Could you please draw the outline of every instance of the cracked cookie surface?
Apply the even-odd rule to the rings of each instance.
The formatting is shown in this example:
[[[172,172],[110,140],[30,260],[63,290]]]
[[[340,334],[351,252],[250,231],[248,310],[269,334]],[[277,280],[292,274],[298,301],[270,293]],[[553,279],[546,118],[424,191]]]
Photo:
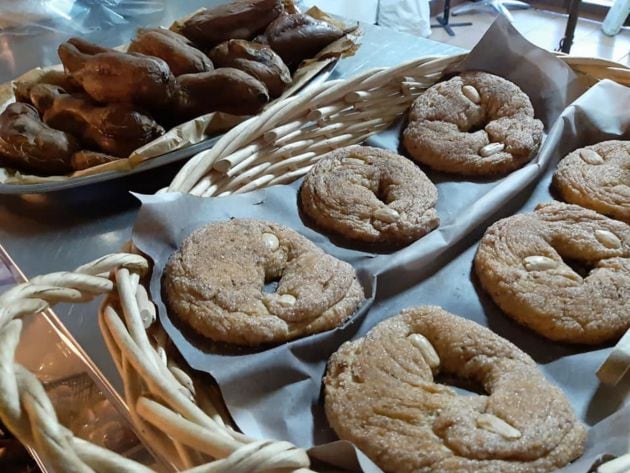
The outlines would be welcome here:
[[[440,171],[471,176],[487,176],[504,174],[520,167],[530,160],[538,149],[542,138],[543,125],[541,121],[534,118],[534,110],[528,96],[515,84],[503,78],[485,72],[465,72],[446,81],[435,84],[418,97],[411,108],[408,125],[403,134],[404,146],[414,160]]]
[[[611,140],[582,148],[574,151],[561,160],[554,175],[553,183],[564,201],[586,207],[630,224],[630,141]]]
[[[579,206],[561,203],[538,205],[536,212],[515,215],[496,222],[486,232],[480,243],[474,262],[475,271],[482,286],[504,313],[549,339],[572,343],[595,344],[616,339],[630,327],[630,312],[627,307],[630,296],[630,225]]]
[[[387,473],[472,472],[496,473],[501,472],[527,473],[552,471],[565,465],[582,454],[586,436],[585,429],[576,418],[568,401],[560,390],[547,381],[531,358],[511,343],[476,323],[451,314],[438,307],[426,306],[405,310],[400,314],[380,323],[363,338],[345,343],[330,359],[325,380],[325,409],[330,423],[341,439],[352,441]],[[460,395],[453,388],[435,381],[437,373],[453,376],[478,385],[485,394]]]
[[[284,226],[264,221],[235,219],[228,221],[208,224],[187,237],[169,260],[165,269],[162,285],[168,310],[202,335],[215,341],[248,346],[281,342],[334,328],[350,317],[364,300],[364,293],[352,266],[324,252],[306,238]],[[270,282],[278,282],[275,292],[266,292],[263,287]]]
[[[396,153],[382,149],[356,145],[333,151],[320,160],[305,178],[299,193],[302,210],[313,220],[318,227],[351,239],[365,242],[400,245],[417,240],[438,226],[439,220],[435,207],[438,195],[436,187],[414,163]]]

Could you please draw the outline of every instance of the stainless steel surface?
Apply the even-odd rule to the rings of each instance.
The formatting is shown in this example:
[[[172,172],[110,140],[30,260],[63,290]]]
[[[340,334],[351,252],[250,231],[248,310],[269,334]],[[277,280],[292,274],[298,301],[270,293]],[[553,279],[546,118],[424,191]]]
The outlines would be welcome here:
[[[170,182],[179,167],[177,163],[123,178],[75,189],[70,189],[48,194],[31,194],[22,196],[0,195],[0,242],[27,277],[75,267],[103,255],[119,251],[122,244],[129,240],[138,206],[136,199],[128,192],[153,193]],[[365,34],[360,48],[355,56],[340,61],[331,79],[347,77],[367,68],[395,65],[405,60],[428,55],[450,55],[462,52],[459,48],[369,25],[363,25]],[[0,33],[0,81],[5,81],[39,64],[52,64],[57,62],[56,47],[66,36],[58,33],[45,32],[35,37]],[[73,335],[107,377],[120,389],[120,381],[100,335],[96,321],[98,301],[87,304],[58,306],[55,312]],[[142,21],[152,24],[168,24],[172,19],[183,16],[202,5],[217,3],[207,0],[181,2],[167,2],[166,11],[160,16],[151,15],[142,17]],[[115,26],[96,31],[86,36],[90,39],[112,46],[128,41],[134,29],[140,25],[139,19],[131,25]],[[13,58],[13,65],[6,62],[7,44]]]

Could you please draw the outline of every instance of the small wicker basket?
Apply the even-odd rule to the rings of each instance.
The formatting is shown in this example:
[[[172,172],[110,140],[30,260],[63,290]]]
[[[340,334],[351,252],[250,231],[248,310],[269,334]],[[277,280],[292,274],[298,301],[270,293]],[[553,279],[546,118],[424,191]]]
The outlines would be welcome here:
[[[219,394],[209,389],[207,380],[201,381],[178,358],[156,318],[155,308],[149,299],[143,279],[150,266],[143,257],[131,252],[105,256],[71,272],[61,272],[37,277],[0,295],[0,419],[22,442],[31,446],[58,472],[149,472],[149,468],[76,437],[58,422],[54,409],[39,381],[14,360],[21,329],[21,317],[42,312],[57,302],[82,302],[102,294],[106,295],[99,314],[99,325],[113,359],[124,381],[126,401],[136,428],[148,445],[180,470],[199,473],[309,472],[310,462],[306,452],[282,441],[257,441],[238,432],[231,426]],[[463,59],[465,54],[449,57],[417,59],[395,67],[369,70],[350,79],[328,82],[309,92],[282,100],[257,116],[242,123],[223,136],[212,149],[198,154],[184,166],[167,190],[185,192],[200,196],[217,196],[244,192],[276,184],[291,182],[306,173],[321,156],[332,149],[357,143],[386,128],[403,115],[416,96],[439,79],[446,67]],[[594,81],[607,78],[630,86],[630,69],[617,63],[598,59],[558,56],[578,73],[586,75]]]

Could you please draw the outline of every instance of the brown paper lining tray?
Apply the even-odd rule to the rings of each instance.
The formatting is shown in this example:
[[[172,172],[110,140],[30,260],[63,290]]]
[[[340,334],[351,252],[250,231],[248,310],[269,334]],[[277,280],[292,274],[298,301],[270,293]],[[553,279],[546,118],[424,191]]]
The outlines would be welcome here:
[[[331,471],[319,467],[317,459],[336,464],[334,471],[380,472],[346,441],[306,450],[313,442],[281,440],[295,437],[268,434],[274,430],[297,425],[287,416],[279,416],[260,427],[257,409],[242,409],[252,420],[246,427],[242,414],[237,422],[247,434],[241,433],[228,413],[217,385],[205,374],[190,368],[163,328],[150,294],[151,263],[132,246],[120,253],[107,255],[70,272],[45,275],[0,296],[0,418],[19,438],[45,456],[60,471],[124,471],[148,473],[150,469],[70,435],[60,423],[39,387],[14,360],[13,347],[20,336],[20,317],[38,312],[57,302],[79,302],[102,294],[106,295],[98,315],[100,329],[125,386],[125,398],[135,425],[154,450],[182,471],[240,473]],[[145,197],[145,201],[163,201],[170,205],[193,198],[175,192],[211,197],[229,194],[226,199],[194,199],[217,209],[217,218],[242,215],[247,205],[265,208],[276,194],[276,201],[288,205],[294,186],[266,188],[273,185],[293,183],[330,149],[369,140],[376,146],[385,133],[399,134],[392,126],[400,121],[415,98],[450,70],[482,65],[496,49],[483,41],[510,46],[513,62],[498,61],[533,99],[534,107],[546,126],[547,139],[558,139],[557,119],[566,106],[603,78],[614,80],[600,83],[603,90],[630,84],[630,68],[608,61],[552,55],[528,44],[523,50],[509,25],[500,21],[488,33],[502,28],[508,39],[486,38],[468,55],[418,59],[390,68],[373,69],[346,80],[333,81],[280,101],[226,133],[210,150],[203,151],[188,161],[168,189],[174,192]],[[477,183],[459,179],[441,179],[437,184],[442,202],[437,205],[444,225],[407,248],[366,263],[367,274],[379,273],[376,301],[362,322],[370,323],[395,313],[405,301],[397,297],[433,285],[431,294],[449,296],[447,308],[466,317],[468,304],[458,297],[458,291],[445,291],[436,278],[456,260],[470,256],[479,232],[499,216],[516,212],[522,195],[549,198],[546,168],[565,149],[552,149],[544,144],[539,155],[530,163],[505,178]],[[615,436],[593,429],[588,448],[600,445],[623,461],[627,450],[628,412],[621,401],[612,404],[600,403],[602,408],[614,407],[615,412],[599,423],[622,434]],[[567,347],[553,347],[554,360],[537,359],[541,368],[561,386],[584,381],[556,364]],[[603,454],[596,449],[570,467],[571,472],[585,473]],[[439,207],[450,203],[443,196],[459,186],[468,186],[466,206],[452,198],[453,208]],[[581,368],[596,367],[611,351],[603,347]],[[296,227],[317,244],[332,248],[329,242],[315,231]],[[287,214],[268,207],[260,212],[277,220],[289,219]],[[539,80],[530,79],[524,67],[538,67]],[[459,285],[469,285],[470,262],[463,274]],[[303,345],[291,354],[310,360]],[[470,317],[483,324],[485,307]],[[545,191],[539,196],[530,192],[534,184]],[[614,129],[609,135],[627,136],[627,131]],[[308,385],[303,377],[294,377],[294,384]],[[190,225],[203,216],[190,212]],[[531,333],[515,343],[525,343],[533,340]],[[584,402],[572,399],[580,408],[584,419]],[[436,302],[428,296],[413,303]],[[583,351],[573,351],[579,365]],[[243,203],[230,209],[226,201]],[[553,74],[541,64],[553,64]],[[277,401],[280,410],[291,403]],[[452,259],[444,258],[447,250],[453,253]],[[408,286],[394,286],[400,280]]]

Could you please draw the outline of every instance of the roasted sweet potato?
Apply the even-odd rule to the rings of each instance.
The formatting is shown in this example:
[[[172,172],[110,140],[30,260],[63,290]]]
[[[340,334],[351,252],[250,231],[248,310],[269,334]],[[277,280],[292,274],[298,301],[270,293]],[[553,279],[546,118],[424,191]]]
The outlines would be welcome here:
[[[84,96],[67,94],[61,87],[45,84],[39,84],[32,88],[30,94],[31,101],[42,115],[43,121],[51,127],[79,136],[87,147],[98,149],[106,153],[119,157],[127,157],[134,150],[163,134],[165,130],[149,116],[129,104],[120,103],[101,105],[95,103]]]
[[[305,59],[313,57],[326,46],[343,36],[343,31],[330,23],[318,20],[306,14],[297,13],[281,15],[269,24],[265,32],[265,36],[269,45],[283,60],[290,67],[296,66]]]
[[[56,175],[69,173],[73,170],[71,159],[72,155],[80,149],[79,141],[73,136],[65,132],[54,129],[42,122],[36,109],[29,104],[21,103],[13,103],[7,107],[0,117],[0,164],[22,171],[43,175]]]
[[[213,65],[211,60],[200,50],[194,47],[186,37],[172,31],[161,28],[143,29],[138,30],[136,37],[129,45],[128,52],[134,52],[157,57],[165,61],[168,65],[172,73],[176,76],[184,74],[206,72],[213,70]]]
[[[269,92],[270,97],[274,98],[280,96],[285,89],[291,84],[291,73],[280,57],[268,46],[244,40],[228,40],[210,51],[209,55],[217,67],[232,67],[243,71],[253,76],[265,84]]]
[[[213,47],[229,39],[251,39],[260,32],[264,31],[268,24],[281,14],[284,9],[282,0],[238,0],[210,9],[203,9],[180,24],[175,24],[175,30],[189,39],[199,46],[208,49]]]
[[[252,76],[240,70],[232,68],[218,68],[211,72],[195,74],[188,74],[178,77],[179,92],[176,104],[176,111],[178,116],[183,119],[188,119],[208,113],[217,111],[240,115],[250,115],[259,112],[269,100],[269,94],[264,84]]]
[[[103,164],[119,160],[120,158],[103,153],[89,150],[81,150],[72,155],[71,161],[74,170],[82,170]]]
[[[159,58],[136,53],[125,53],[101,47],[77,38],[72,38],[59,46],[58,52],[67,74],[79,83],[88,95],[97,102],[108,103],[132,103],[153,110],[158,110],[169,106],[175,92],[175,79],[166,62]]]

